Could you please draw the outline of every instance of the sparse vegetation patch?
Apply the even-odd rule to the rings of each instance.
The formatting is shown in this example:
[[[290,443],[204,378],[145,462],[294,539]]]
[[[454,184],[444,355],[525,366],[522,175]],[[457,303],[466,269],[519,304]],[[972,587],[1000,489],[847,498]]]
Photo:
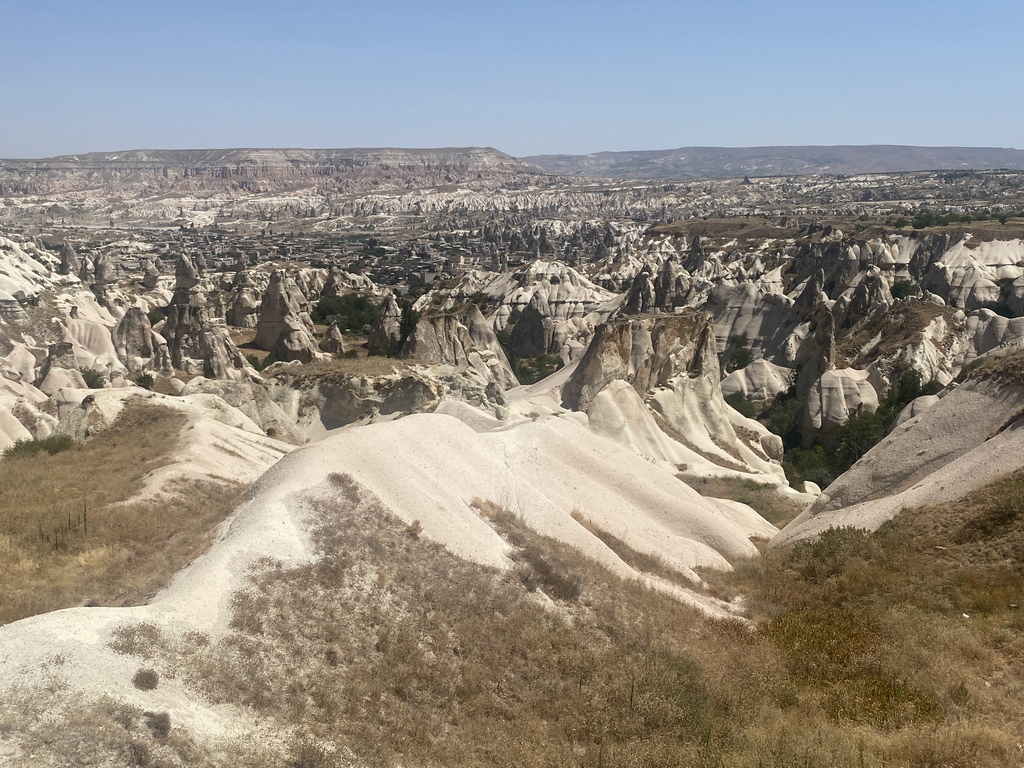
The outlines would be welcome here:
[[[426,537],[416,537],[347,476],[336,476],[312,514],[321,559],[293,569],[265,560],[253,573],[249,587],[236,595],[231,633],[209,642],[149,640],[158,650],[157,664],[173,663],[183,681],[212,702],[240,705],[279,730],[279,746],[266,751],[263,764],[504,766],[597,765],[792,766],[1002,766],[1015,760],[1015,696],[1024,646],[1013,639],[1020,620],[1009,604],[963,619],[1000,578],[997,569],[968,587],[941,560],[926,568],[932,542],[894,524],[875,535],[845,530],[740,565],[737,572],[713,577],[724,590],[743,593],[752,624],[707,619],[663,594],[615,577],[574,550],[529,531],[518,517],[484,500],[475,506],[513,546],[513,560],[539,574],[525,581],[518,566],[507,574],[459,559]],[[574,589],[560,594],[544,576],[550,572],[573,577]],[[147,724],[153,750],[167,737]],[[212,756],[194,765],[221,765]]]
[[[79,446],[64,435],[17,445],[0,462],[0,566],[4,574],[4,600],[0,608],[0,624],[51,610],[79,605],[131,605],[143,600],[163,586],[172,575],[208,547],[213,528],[235,507],[240,489],[222,484],[194,484],[173,499],[139,504],[125,503],[137,492],[146,473],[171,461],[185,417],[173,411],[137,400],[128,404],[112,427]]]

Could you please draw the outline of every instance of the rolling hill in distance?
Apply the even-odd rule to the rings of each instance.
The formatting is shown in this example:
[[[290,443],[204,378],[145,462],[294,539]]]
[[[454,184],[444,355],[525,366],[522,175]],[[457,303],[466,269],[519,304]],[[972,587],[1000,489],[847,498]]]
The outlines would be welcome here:
[[[836,146],[693,147],[659,150],[605,152],[583,155],[540,155],[522,158],[550,173],[599,177],[664,179],[673,178],[726,178],[746,175],[755,176],[799,175],[820,173],[849,174],[936,170],[965,170],[1024,169],[1024,150],[978,147],[931,147],[886,145]]]
[[[1024,170],[1024,149],[869,145],[857,146],[692,147],[664,150],[605,152],[582,155],[542,155],[517,158],[490,147],[414,149],[408,148],[293,149],[255,148],[219,149],[135,150],[66,155],[49,158],[0,160],[0,195],[44,195],[119,184],[183,188],[200,192],[206,184],[220,189],[226,185],[258,192],[312,183],[345,191],[377,186],[394,175],[423,186],[479,182],[500,183],[542,174],[606,178],[650,179],[727,178],[822,174],[848,174],[946,170]]]

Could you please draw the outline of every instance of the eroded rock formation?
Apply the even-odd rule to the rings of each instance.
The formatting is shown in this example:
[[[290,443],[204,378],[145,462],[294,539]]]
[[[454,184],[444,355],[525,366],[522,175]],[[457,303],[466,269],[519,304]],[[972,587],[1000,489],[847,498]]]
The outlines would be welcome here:
[[[282,270],[276,270],[272,275],[260,306],[255,342],[261,349],[273,351],[279,360],[309,362],[319,357],[314,335],[313,323],[308,310],[310,305],[295,284]]]

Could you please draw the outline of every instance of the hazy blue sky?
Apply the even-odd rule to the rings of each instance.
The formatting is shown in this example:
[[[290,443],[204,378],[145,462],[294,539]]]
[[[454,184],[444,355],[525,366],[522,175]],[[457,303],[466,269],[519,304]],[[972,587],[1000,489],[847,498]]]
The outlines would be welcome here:
[[[840,144],[877,143],[1024,147],[1024,3],[1019,0],[854,0],[732,0],[460,1],[222,1],[0,0],[0,157],[24,157],[137,148],[244,147],[455,146],[490,145],[516,155],[666,148],[691,145]]]

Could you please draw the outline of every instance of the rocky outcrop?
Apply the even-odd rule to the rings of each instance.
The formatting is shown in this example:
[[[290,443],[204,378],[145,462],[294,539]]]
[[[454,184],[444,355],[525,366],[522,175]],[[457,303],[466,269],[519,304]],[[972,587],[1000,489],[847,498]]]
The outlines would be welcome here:
[[[704,313],[690,310],[677,315],[627,317],[610,320],[598,327],[594,339],[572,375],[563,388],[562,398],[564,407],[585,411],[597,394],[611,381],[621,379],[627,381],[642,397],[656,388],[666,386],[668,381],[680,375],[711,376],[718,382],[717,359],[713,364],[713,375],[704,356],[712,336],[710,318]]]
[[[111,255],[108,251],[102,251],[96,258],[94,262],[93,288],[102,290],[118,281],[118,271],[117,266]]]
[[[340,295],[356,291],[364,295],[380,295],[380,288],[364,275],[349,273],[332,264],[328,272],[322,288],[317,292],[322,296],[329,296]]]
[[[822,301],[811,312],[810,330],[798,353],[796,362],[801,368],[796,380],[797,393],[803,393],[810,389],[824,373],[835,369],[836,347],[835,324],[833,315]]]
[[[555,322],[551,317],[543,315],[533,302],[522,311],[519,319],[513,327],[509,339],[509,348],[512,354],[522,358],[531,358],[551,353],[551,349],[554,345],[555,333]]]
[[[728,374],[721,382],[723,396],[739,395],[755,401],[771,400],[780,393],[786,391],[791,387],[793,379],[793,370],[776,365],[766,360],[758,359],[747,366]]]
[[[113,342],[119,359],[131,374],[146,370],[160,371],[170,373],[173,367],[166,341],[152,330],[148,317],[139,307],[132,307],[122,317],[112,331]]]
[[[214,380],[203,377],[199,377],[187,383],[180,394],[185,397],[195,394],[215,395],[247,416],[262,429],[267,436],[296,445],[307,442],[292,420],[271,398],[263,382],[223,380]]]
[[[836,318],[836,328],[840,331],[853,327],[859,321],[884,313],[894,302],[887,282],[877,267],[872,267],[864,273],[848,298],[844,294],[833,309],[833,313]]]
[[[166,341],[173,367],[191,374],[196,374],[215,379],[245,379],[259,376],[234,344],[223,318],[215,316],[216,306],[209,298],[203,287],[198,269],[187,255],[181,254],[176,269],[176,283],[171,304],[162,329],[162,336]]]
[[[199,271],[192,258],[187,253],[182,253],[177,260],[175,270],[175,303],[183,303],[188,298],[189,292],[197,288],[201,280]]]
[[[695,235],[692,240],[690,248],[683,266],[686,271],[692,275],[700,273],[703,269],[706,263],[706,256],[702,244],[700,236]]]
[[[816,440],[826,445],[831,443],[839,429],[856,413],[875,411],[879,404],[878,394],[869,380],[870,371],[851,369],[827,370],[813,383],[807,392],[806,406],[802,416],[802,436],[805,447]]]
[[[59,274],[77,276],[81,270],[82,264],[70,242],[64,241],[61,250],[60,257]]]
[[[336,321],[332,321],[318,345],[319,350],[327,354],[334,355],[338,355],[345,352],[344,340]]]
[[[259,378],[255,371],[231,339],[228,329],[223,319],[217,318],[204,323],[198,337],[198,351],[202,364],[202,375],[208,378],[240,380]]]
[[[745,419],[726,405],[721,391],[718,361],[711,318],[707,313],[687,310],[678,314],[625,316],[611,320],[598,327],[592,342],[562,389],[562,405],[569,409],[589,412],[597,407],[596,419],[606,410],[601,394],[613,383],[624,382],[631,387],[639,401],[645,404],[661,432],[704,465],[704,471],[727,471],[766,474],[777,480],[783,477],[780,466],[773,460],[781,447],[779,440],[756,422]],[[615,383],[618,401],[628,393]]]
[[[372,352],[393,352],[399,348],[402,340],[402,330],[401,325],[402,313],[394,294],[389,292],[382,303],[377,316],[371,328],[367,342],[368,349]]]
[[[490,322],[475,304],[471,304],[462,317],[462,323],[466,326],[473,344],[478,351],[489,352],[511,373],[511,367]]]
[[[410,362],[449,366],[464,371],[472,371],[488,383],[496,385],[499,391],[519,385],[493,333],[485,337],[480,317],[474,317],[469,321],[476,329],[478,337],[483,337],[484,347],[478,347],[474,341],[469,329],[459,316],[448,314],[421,317],[416,327],[404,344],[399,357]]]
[[[86,285],[91,285],[94,278],[94,265],[92,260],[87,256],[81,259],[81,265],[78,274],[78,276],[81,282]]]
[[[27,322],[28,316],[18,300],[12,295],[4,291],[0,290],[0,321],[5,323],[16,324]]]
[[[142,281],[142,285],[144,289],[151,291],[158,287],[161,275],[159,267],[156,262],[150,262],[145,269]]]
[[[622,309],[624,314],[644,314],[652,312],[657,308],[656,301],[655,287],[652,281],[649,269],[645,268],[638,273],[633,281]]]
[[[200,286],[199,273],[190,257],[184,253],[179,256],[175,271],[176,281],[172,299],[161,334],[167,341],[173,367],[188,373],[202,373],[203,367],[199,341],[204,325],[212,319],[212,312],[205,292]]]
[[[262,301],[262,292],[249,271],[243,269],[235,273],[227,303],[226,318],[229,325],[241,328],[256,328],[259,320],[259,313]]]
[[[433,411],[447,394],[445,384],[426,370],[411,370],[396,362],[390,373],[371,374],[349,373],[342,370],[317,371],[294,367],[284,367],[275,371],[267,383],[270,396],[303,435],[310,438],[321,438],[326,431],[361,422]]]
[[[283,271],[277,270],[273,274],[260,306],[255,342],[258,347],[275,353],[279,360],[309,362],[320,357],[313,335],[313,324],[308,311],[308,302],[295,285]]]
[[[49,344],[46,356],[39,368],[34,386],[47,395],[52,395],[58,390],[66,387],[83,388],[87,386],[83,378],[74,354],[74,344],[68,341]]]
[[[657,310],[665,312],[672,312],[678,307],[684,306],[690,287],[690,281],[685,270],[676,260],[675,256],[669,256],[660,267],[654,281],[654,303]]]

